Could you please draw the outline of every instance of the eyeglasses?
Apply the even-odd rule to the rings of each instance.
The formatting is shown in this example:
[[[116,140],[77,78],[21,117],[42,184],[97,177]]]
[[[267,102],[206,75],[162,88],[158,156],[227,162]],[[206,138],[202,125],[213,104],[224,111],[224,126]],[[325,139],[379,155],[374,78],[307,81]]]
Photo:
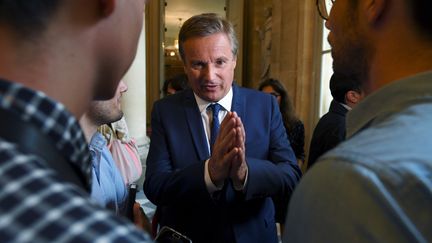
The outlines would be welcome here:
[[[330,11],[333,5],[336,0],[316,0],[316,4],[318,11],[319,15],[325,20],[328,20]]]

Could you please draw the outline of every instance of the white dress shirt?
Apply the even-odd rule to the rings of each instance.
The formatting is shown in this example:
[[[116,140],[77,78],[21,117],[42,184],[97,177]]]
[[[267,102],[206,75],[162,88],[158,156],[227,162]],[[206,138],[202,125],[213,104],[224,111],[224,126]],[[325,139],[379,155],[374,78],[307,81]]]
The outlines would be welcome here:
[[[221,123],[225,117],[232,108],[232,103],[233,95],[232,86],[227,94],[227,95],[217,102],[209,102],[200,98],[199,96],[194,93],[195,99],[198,105],[199,111],[200,111],[206,138],[209,154],[211,154],[210,147],[210,135],[212,120],[212,113],[211,109],[208,109],[211,104],[217,103],[223,107],[218,114],[219,122]],[[205,172],[204,177],[207,188],[210,194],[223,188],[224,184],[219,185],[215,185],[212,181],[210,177],[208,168],[209,158],[205,162]],[[245,180],[244,186],[236,187],[235,185],[235,189],[240,191],[245,187],[247,180]],[[247,173],[245,177],[247,178]]]

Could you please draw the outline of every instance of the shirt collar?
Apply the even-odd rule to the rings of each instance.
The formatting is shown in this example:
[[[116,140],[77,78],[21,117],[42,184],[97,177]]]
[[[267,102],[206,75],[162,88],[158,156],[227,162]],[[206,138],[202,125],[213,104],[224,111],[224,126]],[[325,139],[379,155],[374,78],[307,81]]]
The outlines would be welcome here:
[[[424,102],[424,98],[432,98],[432,71],[429,71],[395,81],[385,86],[366,97],[348,113],[346,122],[347,130],[347,138],[352,136],[372,122],[376,118],[381,115],[396,112],[404,108],[419,102]]]
[[[64,157],[68,161],[80,170],[84,174],[85,178],[91,179],[91,163],[89,150],[84,135],[78,122],[72,114],[60,103],[47,96],[42,92],[30,89],[20,84],[0,79],[0,108],[14,112],[19,115],[22,120],[31,123],[43,133],[49,137],[55,146]]]
[[[211,102],[201,99],[194,91],[194,95],[196,102],[197,102],[200,113],[204,112],[210,104],[217,103],[221,105],[226,111],[231,111],[233,95],[232,85],[229,91],[222,99],[217,102]]]
[[[349,106],[343,103],[338,103],[341,105],[349,111],[353,109]]]
[[[105,138],[101,133],[97,132],[92,136],[89,146],[90,150],[94,150],[99,152],[100,153],[101,153],[103,149],[106,145],[107,143]]]

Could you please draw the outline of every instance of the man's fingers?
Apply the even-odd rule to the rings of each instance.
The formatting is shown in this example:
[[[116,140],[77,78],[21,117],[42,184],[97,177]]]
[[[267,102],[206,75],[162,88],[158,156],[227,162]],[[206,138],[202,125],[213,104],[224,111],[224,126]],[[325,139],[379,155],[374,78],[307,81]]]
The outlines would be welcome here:
[[[218,136],[219,138],[219,136],[223,137],[228,135],[227,134],[231,131],[230,130],[236,127],[236,120],[231,116],[227,117],[229,116],[227,115],[221,124],[219,129]]]
[[[224,154],[233,147],[233,141],[235,141],[237,132],[235,129],[231,129],[231,131],[226,135],[225,136],[220,134],[217,139],[215,143],[213,151],[221,154]]]

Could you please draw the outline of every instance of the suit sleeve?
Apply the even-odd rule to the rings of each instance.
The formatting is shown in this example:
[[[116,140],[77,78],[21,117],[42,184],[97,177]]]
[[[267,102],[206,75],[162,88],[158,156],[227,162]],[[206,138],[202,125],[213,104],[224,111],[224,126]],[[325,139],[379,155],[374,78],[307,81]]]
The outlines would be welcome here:
[[[248,200],[258,198],[273,196],[279,196],[288,200],[299,180],[301,176],[301,171],[298,167],[294,153],[289,143],[278,106],[275,99],[272,96],[270,117],[269,146],[267,159],[259,159],[251,157],[246,158],[249,170],[248,181],[245,191],[245,199]],[[246,148],[250,150],[255,148]]]

